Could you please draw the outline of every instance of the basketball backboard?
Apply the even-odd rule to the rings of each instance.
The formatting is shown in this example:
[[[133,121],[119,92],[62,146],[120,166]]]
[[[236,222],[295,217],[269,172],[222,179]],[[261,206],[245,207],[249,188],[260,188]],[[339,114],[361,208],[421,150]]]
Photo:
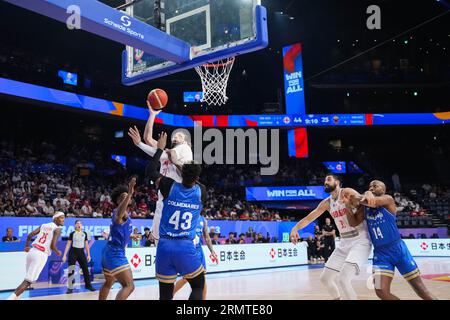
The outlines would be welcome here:
[[[127,45],[122,57],[123,61],[122,82],[127,85],[131,85],[179,72],[222,59],[247,53],[265,48],[268,44],[267,17],[265,8],[261,6],[261,0],[159,0],[160,6],[155,8],[155,0],[143,0],[136,2],[132,0],[126,0],[130,4],[126,9],[126,14],[161,30],[187,43],[191,46],[189,61],[180,63],[165,60]],[[165,42],[161,41],[160,46],[164,46]]]

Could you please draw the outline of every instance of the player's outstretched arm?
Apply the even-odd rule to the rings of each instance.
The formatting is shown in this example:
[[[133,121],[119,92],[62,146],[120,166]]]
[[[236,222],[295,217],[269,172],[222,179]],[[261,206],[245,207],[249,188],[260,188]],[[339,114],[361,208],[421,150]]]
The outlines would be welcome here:
[[[297,244],[299,239],[299,236],[298,231],[304,228],[314,221],[319,217],[326,211],[329,210],[329,198],[322,200],[316,209],[315,209],[304,218],[297,223],[291,230],[290,239],[293,244]]]
[[[390,213],[395,214],[396,214],[397,210],[396,206],[395,201],[392,196],[385,194],[381,196],[375,196],[369,200],[369,205],[367,206],[374,207],[383,207],[387,209]],[[365,193],[365,197],[367,193],[372,193],[369,191]]]
[[[152,180],[155,184],[157,188],[162,194],[163,198],[167,197],[173,184],[175,181],[173,179],[162,176],[159,172],[160,158],[166,146],[167,140],[167,134],[164,132],[162,132],[158,140],[157,145],[157,150],[154,157],[151,158],[146,168],[146,178]]]
[[[121,224],[128,218],[128,214],[127,209],[130,202],[134,193],[134,189],[136,184],[136,177],[132,177],[128,185],[128,189],[126,197],[122,200],[118,206],[116,219],[116,223]]]
[[[213,248],[212,242],[209,235],[208,230],[208,224],[206,219],[204,219],[203,234],[203,236],[205,240],[205,242],[211,254],[214,258],[216,262],[217,264],[218,262],[217,255]]]
[[[143,143],[140,135],[139,131],[135,125],[134,128],[129,128],[128,134],[131,139],[132,139],[134,144],[143,151],[150,156],[153,157],[155,156],[157,149],[157,147],[153,147],[149,145]],[[168,160],[169,158],[166,152],[164,150],[160,156],[161,161],[162,160]]]
[[[152,147],[156,148],[157,146],[157,142],[153,137],[153,128],[156,116],[162,111],[160,110],[156,111],[151,107],[149,102],[147,100],[147,104],[149,111],[149,116],[144,132],[144,140],[146,144]]]
[[[61,234],[61,230],[62,229],[58,228],[54,230],[54,232],[52,240],[50,247],[53,252],[54,252],[59,256],[61,256],[61,252],[57,249],[56,244]]]
[[[32,238],[39,234],[40,230],[40,227],[36,228],[36,229],[29,233],[26,239],[25,246],[25,251],[28,252],[30,248],[29,245],[30,242]]]
[[[361,224],[364,220],[364,208],[361,204],[366,204],[366,198],[360,194],[355,190],[351,188],[342,188],[341,195],[339,200],[345,204],[347,209],[346,214],[348,222],[351,227],[355,227]]]
[[[63,255],[62,261],[65,262],[66,262],[67,258],[67,254],[71,246],[72,242],[73,241],[69,239],[66,244],[66,245]],[[71,235],[72,237],[72,234]]]

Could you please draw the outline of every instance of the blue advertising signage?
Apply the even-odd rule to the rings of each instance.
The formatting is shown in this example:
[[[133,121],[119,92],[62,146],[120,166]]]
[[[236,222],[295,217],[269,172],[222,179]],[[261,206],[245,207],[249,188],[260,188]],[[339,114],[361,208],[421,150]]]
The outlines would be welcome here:
[[[372,126],[395,125],[450,125],[450,112],[401,114],[316,114],[254,115],[178,115],[162,112],[156,117],[156,122],[162,125],[178,127],[193,127],[201,125],[205,127],[272,127],[283,128],[331,126]],[[149,114],[148,108],[145,108],[83,95],[12,80],[0,77],[0,94],[12,96],[54,104],[70,108],[81,109],[86,111],[95,112],[138,120],[147,121]],[[42,107],[38,103],[33,107]]]
[[[324,187],[320,186],[288,186],[284,187],[246,187],[246,201],[283,201],[306,200],[320,200],[325,199],[329,195],[324,191]]]
[[[75,86],[77,85],[77,74],[61,70],[58,71],[58,76],[62,79],[65,84],[67,84]]]
[[[213,227],[215,233],[219,233],[221,237],[228,237],[229,232],[236,232],[237,234],[246,233],[251,228],[257,233],[262,233],[265,237],[268,232],[271,237],[278,237],[279,241],[282,239],[282,233],[287,232],[293,227],[292,222],[262,221],[236,221],[214,220],[209,220],[208,225],[211,232]],[[13,229],[13,235],[17,237],[22,243],[26,240],[27,235],[42,224],[50,222],[51,218],[10,217],[9,217],[0,217],[0,230],[6,231],[9,227]],[[62,228],[61,232],[61,237],[68,237],[74,229],[75,220],[81,220],[83,224],[83,230],[88,233],[90,237],[101,236],[105,232],[109,232],[111,219],[79,218],[65,218],[65,224]],[[133,228],[138,228],[140,233],[144,233],[144,228],[147,227],[151,228],[153,220],[149,219],[132,219],[132,224]],[[309,228],[305,228],[299,233],[308,236],[314,231],[314,226],[312,223]],[[24,247],[17,243],[17,247],[21,249]]]
[[[330,173],[341,174],[345,174],[346,172],[346,162],[344,161],[335,161],[331,162],[322,162]]]
[[[302,51],[302,47],[300,43],[296,43],[296,44],[284,47],[283,50],[283,61],[285,94],[286,108],[286,114],[305,114],[304,84],[303,79]]]
[[[203,92],[184,92],[183,95],[183,101],[186,103],[191,103],[202,102],[203,100]]]
[[[111,158],[115,161],[119,163],[123,166],[126,167],[127,161],[127,157],[122,155],[111,155]]]

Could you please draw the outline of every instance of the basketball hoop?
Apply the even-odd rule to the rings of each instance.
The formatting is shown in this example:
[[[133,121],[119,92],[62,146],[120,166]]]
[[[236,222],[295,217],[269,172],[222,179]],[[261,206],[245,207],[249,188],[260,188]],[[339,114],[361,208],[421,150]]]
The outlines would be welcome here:
[[[201,79],[203,92],[203,97],[202,102],[205,102],[209,105],[222,105],[226,103],[228,99],[227,95],[227,87],[229,76],[234,64],[235,57],[230,57],[225,59],[220,60],[213,63],[206,64],[195,68]]]

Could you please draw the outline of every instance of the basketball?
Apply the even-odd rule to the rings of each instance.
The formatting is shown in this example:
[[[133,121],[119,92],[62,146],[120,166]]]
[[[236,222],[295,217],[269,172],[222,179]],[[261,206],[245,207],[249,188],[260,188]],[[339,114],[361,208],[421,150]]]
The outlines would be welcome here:
[[[166,92],[164,90],[160,89],[155,89],[151,91],[150,92],[147,97],[147,100],[152,108],[153,109],[157,111],[162,109],[165,108],[168,102],[168,96]]]

